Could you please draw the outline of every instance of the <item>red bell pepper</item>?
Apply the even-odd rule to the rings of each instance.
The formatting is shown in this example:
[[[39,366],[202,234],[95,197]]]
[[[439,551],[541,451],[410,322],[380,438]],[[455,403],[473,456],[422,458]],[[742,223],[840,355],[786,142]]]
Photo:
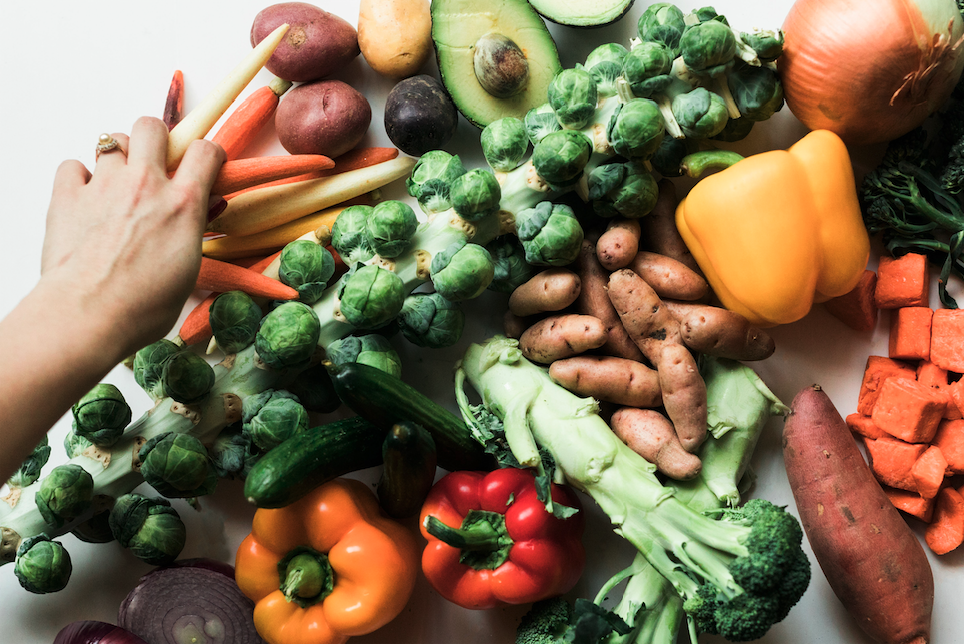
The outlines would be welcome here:
[[[581,539],[584,527],[583,511],[563,519],[553,516],[537,497],[534,473],[530,470],[504,468],[489,473],[461,471],[448,474],[435,484],[424,502],[420,518],[421,532],[428,541],[422,556],[423,573],[436,591],[450,601],[469,609],[487,609],[504,605],[528,603],[565,593],[575,585],[584,570],[585,554]],[[578,498],[570,488],[553,484],[551,490],[553,502],[576,508],[581,507]]]

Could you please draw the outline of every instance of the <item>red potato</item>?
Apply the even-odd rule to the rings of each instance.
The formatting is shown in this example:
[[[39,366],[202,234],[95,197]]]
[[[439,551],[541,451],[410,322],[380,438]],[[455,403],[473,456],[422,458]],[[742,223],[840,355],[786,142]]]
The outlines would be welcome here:
[[[658,471],[673,479],[686,480],[693,478],[699,474],[702,464],[699,457],[683,449],[672,423],[664,416],[656,410],[625,407],[615,411],[610,420],[610,425],[616,435],[633,450],[656,467]]]
[[[647,251],[639,251],[627,267],[646,281],[660,297],[688,301],[694,301],[705,297],[709,291],[708,284],[701,274],[694,271],[681,262],[665,255]]]
[[[611,271],[626,267],[632,262],[638,251],[641,232],[641,226],[638,219],[615,218],[609,222],[606,230],[599,238],[596,245],[596,254],[601,265],[607,270]]]
[[[799,391],[793,401],[783,434],[783,451],[787,474],[801,521],[815,556],[833,591],[862,629],[876,641],[885,644],[926,644],[929,640],[934,594],[933,574],[926,555],[919,541],[881,488],[860,452],[844,421],[825,392],[817,385]]]
[[[743,361],[765,360],[775,352],[775,341],[766,331],[753,325],[741,314],[719,307],[699,303],[664,300],[664,304],[679,322],[681,337],[684,344],[696,352],[716,357],[721,357]]]
[[[362,140],[368,130],[372,116],[370,104],[362,94],[348,84],[338,80],[321,80],[301,85],[289,90],[284,100],[279,104],[275,116],[275,125],[281,145],[291,154],[321,154],[330,158],[335,158],[352,149]]]
[[[659,192],[656,204],[651,213],[640,220],[641,229],[640,248],[670,257],[681,262],[695,272],[702,274],[700,268],[680,235],[675,222],[675,215],[678,202],[675,185],[670,180],[663,178],[658,183]]]
[[[256,45],[277,27],[285,23],[289,24],[289,30],[264,67],[280,78],[291,81],[304,82],[320,79],[342,68],[360,54],[356,29],[352,24],[340,17],[311,4],[299,2],[284,2],[267,7],[257,14],[253,22],[250,35],[251,45]]]
[[[694,452],[705,439],[707,431],[707,399],[706,386],[699,371],[694,357],[682,342],[678,323],[649,284],[630,269],[622,269],[610,275],[608,294],[626,332],[657,371],[665,409],[676,430],[684,449]]]
[[[581,286],[580,276],[568,268],[560,267],[543,270],[515,289],[510,296],[508,302],[508,309],[517,316],[524,317],[547,312],[558,312],[573,304],[580,294]]]
[[[592,397],[598,400],[633,407],[657,407],[662,405],[662,399],[657,372],[641,362],[613,356],[582,355],[555,361],[549,366],[549,375],[557,383],[580,396]]]
[[[606,340],[606,329],[602,322],[593,316],[574,314],[560,314],[543,318],[525,330],[519,339],[519,348],[527,359],[544,364],[548,364],[558,360],[571,357],[602,346]]]

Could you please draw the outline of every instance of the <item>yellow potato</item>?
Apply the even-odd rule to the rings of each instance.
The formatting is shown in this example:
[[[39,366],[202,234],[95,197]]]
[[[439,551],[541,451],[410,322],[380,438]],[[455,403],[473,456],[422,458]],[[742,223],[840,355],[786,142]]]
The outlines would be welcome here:
[[[357,27],[359,47],[363,56],[371,68],[379,74],[399,79],[415,75],[428,59],[433,50],[431,31],[432,25],[429,0],[361,0]]]

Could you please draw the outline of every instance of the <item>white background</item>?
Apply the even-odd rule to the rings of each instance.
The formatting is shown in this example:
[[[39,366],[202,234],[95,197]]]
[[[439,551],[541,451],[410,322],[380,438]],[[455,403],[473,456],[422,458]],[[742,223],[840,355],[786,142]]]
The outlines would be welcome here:
[[[0,115],[7,136],[0,162],[0,316],[12,309],[37,281],[45,214],[55,169],[62,160],[73,157],[91,165],[97,136],[102,132],[127,131],[138,115],[160,116],[174,69],[185,73],[187,112],[248,52],[251,20],[266,4],[251,0],[136,2],[126,0],[48,1],[0,3],[0,22],[4,27],[0,58],[4,79]],[[62,539],[73,557],[74,573],[65,591],[41,597],[21,590],[10,565],[0,569],[0,643],[48,644],[63,625],[82,618],[115,622],[118,604],[149,568],[116,544],[87,545],[68,535]],[[844,416],[855,409],[858,384],[868,354],[886,354],[886,316],[882,316],[875,333],[855,333],[819,308],[799,322],[772,330],[778,344],[775,356],[754,366],[777,395],[788,403],[799,389],[820,382]],[[411,603],[394,624],[357,642],[510,642],[522,607],[475,613],[445,603],[421,580]],[[253,510],[243,502],[239,483],[223,482],[214,496],[203,498],[200,514],[176,501],[191,535],[183,557],[205,556],[232,562],[235,548],[249,529]],[[815,565],[813,581],[801,604],[762,641],[784,644],[870,642],[849,619]],[[451,367],[465,345],[498,330],[504,298],[489,293],[473,306],[463,342],[445,351],[410,351],[401,343],[406,379],[434,394],[440,402],[452,406]],[[587,572],[575,593],[591,598],[603,580],[630,561],[632,550],[612,534],[604,517],[587,502],[590,518]],[[937,585],[933,642],[960,642],[961,551],[939,558],[930,555]],[[551,26],[565,68],[582,61],[593,46],[610,41],[627,44],[647,3],[639,0],[624,20],[612,26],[587,31]],[[781,419],[771,421],[753,462],[760,479],[754,493],[793,508],[780,453]],[[381,119],[384,99],[393,82],[375,75],[360,57],[338,75],[368,96],[375,116],[363,145],[390,145]],[[714,6],[738,28],[779,27],[791,4],[790,0],[718,0]],[[746,153],[788,146],[806,131],[785,108],[735,148]],[[448,149],[461,155],[467,165],[482,165],[475,129],[463,120]],[[124,391],[138,416],[149,404],[123,367],[109,375]],[[326,0],[320,6],[356,23],[358,2]],[[284,153],[269,127],[249,154]],[[64,419],[52,430],[53,464],[65,460],[60,442],[70,425]],[[880,147],[853,151],[859,170],[879,156]],[[248,91],[267,82],[270,76],[263,71]],[[398,187],[385,191],[388,197],[407,198]],[[702,6],[702,2],[680,2],[684,11]],[[357,475],[374,481],[375,470]],[[436,74],[434,60],[423,71]]]

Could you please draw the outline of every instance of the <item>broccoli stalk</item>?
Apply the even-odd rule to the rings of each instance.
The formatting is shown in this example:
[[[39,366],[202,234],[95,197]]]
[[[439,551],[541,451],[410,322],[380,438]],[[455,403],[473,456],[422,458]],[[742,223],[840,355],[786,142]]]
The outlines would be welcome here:
[[[596,401],[579,398],[551,381],[546,370],[524,359],[515,340],[497,336],[484,343],[470,345],[457,370],[457,383],[468,381],[481,396],[487,411],[506,420],[509,408],[517,411],[511,419],[516,431],[505,435],[519,462],[525,462],[533,450],[545,449],[567,482],[591,496],[611,520],[617,533],[630,541],[679,596],[696,632],[716,633],[736,642],[760,638],[772,624],[782,620],[803,594],[809,581],[809,562],[802,548],[802,529],[794,517],[765,500],[753,499],[741,507],[722,510],[714,517],[698,512],[676,497],[674,488],[663,485],[655,475],[655,468],[621,442],[598,415]],[[472,416],[466,414],[466,422],[472,424]],[[520,435],[526,439],[513,444]]]

